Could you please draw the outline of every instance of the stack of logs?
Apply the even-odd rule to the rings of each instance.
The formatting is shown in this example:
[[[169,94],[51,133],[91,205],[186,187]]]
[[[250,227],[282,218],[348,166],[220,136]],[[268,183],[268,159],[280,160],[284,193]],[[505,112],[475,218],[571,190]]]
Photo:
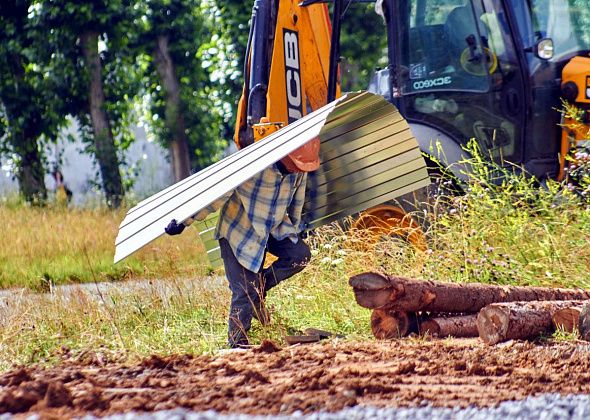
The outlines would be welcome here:
[[[590,291],[585,290],[533,287],[498,286],[479,284],[454,284],[389,276],[368,272],[351,277],[349,283],[353,287],[357,304],[373,310],[371,324],[374,337],[384,339],[406,336],[411,333],[428,334],[441,337],[479,337],[487,344],[493,344],[512,339],[526,339],[552,333],[557,328],[570,332],[578,330],[582,338],[590,340]]]

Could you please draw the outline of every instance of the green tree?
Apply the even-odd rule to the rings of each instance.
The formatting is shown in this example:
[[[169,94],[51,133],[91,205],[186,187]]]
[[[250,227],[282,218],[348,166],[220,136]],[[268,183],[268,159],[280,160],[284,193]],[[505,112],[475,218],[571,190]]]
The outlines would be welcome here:
[[[129,127],[132,116],[133,100],[139,88],[137,65],[129,47],[133,35],[133,22],[137,8],[132,0],[37,0],[38,9],[35,14],[38,24],[52,34],[50,48],[58,55],[63,57],[66,65],[56,71],[57,77],[68,82],[69,87],[65,95],[71,103],[70,112],[81,124],[81,135],[88,145],[88,151],[94,154],[98,164],[104,193],[109,206],[118,207],[124,194],[123,184],[119,166],[118,150],[123,149],[132,141],[129,131]]]
[[[31,22],[30,11],[34,2],[21,0],[7,0],[0,3],[0,91],[0,152],[15,157],[16,175],[21,193],[28,202],[41,204],[45,201],[47,193],[44,178],[45,171],[43,163],[42,140],[55,139],[60,128],[66,124],[65,113],[66,105],[59,96],[64,87],[61,81],[53,76],[52,68],[63,65],[57,56],[52,55],[45,42],[47,35],[43,30]]]
[[[142,60],[147,64],[144,87],[149,97],[150,112],[152,116],[150,124],[160,142],[169,149],[176,182],[190,174],[192,168],[196,170],[203,168],[218,158],[220,152],[226,144],[221,131],[223,119],[223,105],[219,93],[220,85],[212,77],[213,67],[204,65],[203,50],[208,50],[214,37],[212,16],[206,12],[206,7],[201,0],[149,0],[142,3],[142,16],[137,22],[141,35],[138,39],[137,49],[143,56]]]
[[[243,82],[243,69],[254,0],[244,2],[237,0],[209,0],[204,2],[207,7],[207,13],[217,31],[208,44],[203,46],[202,51],[203,59],[211,73],[220,76],[214,78],[218,86],[219,97],[224,105],[224,138],[233,138],[238,100],[242,94]]]
[[[342,60],[341,65],[342,87],[343,92],[363,89],[367,89],[370,79],[376,68],[382,68],[387,66],[387,47],[386,28],[382,18],[375,12],[373,3],[352,3],[345,12],[342,24],[341,39],[341,54]]]

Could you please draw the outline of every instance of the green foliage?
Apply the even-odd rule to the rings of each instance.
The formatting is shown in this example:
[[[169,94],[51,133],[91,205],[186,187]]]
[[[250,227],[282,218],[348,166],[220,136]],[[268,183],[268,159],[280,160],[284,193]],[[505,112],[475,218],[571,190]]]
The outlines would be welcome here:
[[[135,22],[139,35],[136,47],[143,67],[144,89],[149,98],[148,122],[153,132],[163,145],[167,146],[173,137],[170,125],[164,117],[166,112],[166,93],[159,75],[155,68],[154,55],[157,37],[166,36],[168,40],[169,51],[180,87],[181,107],[179,111],[185,124],[192,167],[197,170],[203,168],[219,158],[220,152],[227,144],[223,137],[224,102],[220,92],[223,88],[220,81],[214,80],[213,74],[220,71],[208,57],[217,53],[215,42],[220,36],[214,36],[211,16],[207,16],[205,8],[200,0],[151,0],[141,4],[142,10],[141,16]]]
[[[241,95],[243,83],[243,70],[249,31],[249,23],[252,13],[253,1],[245,2],[237,0],[222,1],[218,0],[205,0],[203,4],[204,12],[216,30],[208,45],[203,45],[202,54],[204,66],[211,67],[211,74],[220,87],[219,94],[222,101],[227,104],[224,108],[224,122],[225,138],[233,137],[238,99]]]
[[[123,126],[131,105],[130,100],[137,91],[139,85],[134,70],[134,57],[130,55],[129,44],[134,34],[132,24],[134,13],[131,2],[126,0],[104,1],[99,0],[77,1],[40,0],[36,2],[36,6],[32,15],[33,23],[50,34],[46,43],[46,48],[51,48],[54,54],[62,57],[62,67],[54,69],[58,77],[67,83],[67,89],[63,93],[69,105],[68,112],[81,118],[83,126],[87,122],[86,115],[88,111],[88,75],[81,48],[80,37],[84,32],[95,31],[99,33],[99,52],[103,67],[103,76],[107,109],[114,127]]]
[[[56,129],[63,119],[59,114],[59,106],[57,110],[49,109],[60,102],[51,97],[59,87],[58,81],[51,77],[50,72],[57,63],[53,61],[49,52],[41,45],[42,32],[29,26],[28,11],[31,2],[16,0],[11,2],[3,2],[0,8],[0,24],[4,30],[0,34],[0,93],[3,105],[1,117],[3,138],[16,136],[20,133],[28,132],[34,139],[43,134],[50,136],[55,134]]]
[[[566,342],[575,341],[580,339],[580,335],[578,330],[576,329],[575,329],[571,332],[565,331],[563,327],[561,326],[560,325],[552,335],[551,337],[554,341],[559,342]]]
[[[62,64],[59,56],[53,55],[44,42],[47,35],[43,29],[31,23],[29,10],[33,7],[33,2],[21,0],[4,1],[0,6],[0,49],[0,154],[12,156],[17,166],[17,175],[22,193],[28,201],[45,200],[45,187],[43,181],[42,142],[53,141],[57,136],[58,130],[66,124],[64,105],[59,95],[65,83],[55,75],[54,70]]]
[[[566,177],[565,177],[569,191],[574,192],[587,201],[590,201],[590,149],[579,144],[573,152],[566,156],[566,165],[564,169]],[[590,136],[590,128],[584,123],[583,119],[585,111],[574,105],[570,104],[566,101],[562,99],[562,107],[560,110],[564,119],[563,129],[571,132],[573,136],[584,138]]]
[[[590,257],[585,240],[590,232],[590,204],[586,198],[567,185],[549,179],[541,185],[518,168],[501,167],[482,154],[476,142],[472,140],[467,149],[473,157],[462,163],[473,170],[469,172],[470,180],[464,187],[465,195],[439,200],[430,215],[432,221],[429,231],[431,246],[422,276],[457,281],[475,281],[498,284],[590,287],[584,272]],[[581,185],[581,191],[587,190],[588,185]]]
[[[366,90],[369,84],[371,76],[377,68],[385,68],[388,62],[387,49],[386,28],[382,18],[375,12],[373,3],[354,3],[347,9],[342,23],[341,42],[341,57],[343,57],[341,64],[342,91]]]

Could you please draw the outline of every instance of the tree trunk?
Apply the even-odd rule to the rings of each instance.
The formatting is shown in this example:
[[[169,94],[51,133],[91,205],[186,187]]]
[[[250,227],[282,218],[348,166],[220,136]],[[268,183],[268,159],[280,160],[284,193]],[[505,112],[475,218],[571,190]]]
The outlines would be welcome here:
[[[19,159],[16,173],[20,192],[27,202],[38,205],[43,205],[47,197],[47,192],[44,180],[45,173],[42,161],[42,153],[39,147],[38,140],[40,131],[41,117],[36,110],[32,110],[30,106],[23,106],[23,102],[33,101],[31,92],[25,81],[25,71],[21,57],[13,54],[10,58],[12,73],[15,80],[11,90],[5,92],[6,96],[2,100],[6,112],[11,134],[10,138],[12,147]]]
[[[349,283],[353,287],[357,304],[370,309],[384,308],[407,312],[418,312],[423,311],[453,313],[475,313],[485,306],[495,302],[527,301],[542,300],[581,300],[590,299],[590,291],[567,289],[532,287],[497,286],[474,283],[466,284],[445,283],[425,280],[409,279],[368,272],[351,277]]]
[[[403,337],[408,335],[413,332],[418,333],[418,318],[416,314],[392,310],[375,309],[371,315],[371,328],[374,336],[378,339],[390,339]]]
[[[360,306],[371,309],[382,308],[392,304],[392,301],[395,299],[393,286],[386,277],[377,274],[373,275],[373,273],[364,273],[350,278],[349,283],[353,288],[356,301]]]
[[[14,138],[12,143],[15,153],[19,156],[19,160],[16,174],[19,185],[19,190],[27,202],[37,205],[43,205],[47,198],[47,192],[44,180],[44,170],[41,158],[41,153],[36,138],[29,138],[25,135],[20,136],[20,138]]]
[[[487,344],[493,344],[512,339],[524,339],[538,336],[544,333],[550,333],[554,331],[552,317],[556,311],[570,307],[582,307],[586,302],[581,301],[534,301],[530,302],[519,302],[497,303],[489,305],[482,309],[477,316],[477,328],[481,339]]]
[[[102,70],[101,61],[98,51],[98,39],[99,33],[95,31],[85,31],[81,36],[81,42],[89,74],[89,99],[90,113],[93,129],[96,158],[99,164],[103,187],[108,205],[115,208],[119,207],[124,194],[117,155],[112,133],[105,107],[105,97],[102,82]]]
[[[580,312],[579,323],[579,327],[580,337],[585,340],[590,341],[590,303],[586,303]]]
[[[436,337],[446,337],[450,336],[459,338],[472,337],[478,337],[477,322],[477,315],[471,313],[471,315],[448,317],[436,317],[427,319],[420,323],[420,333],[423,334],[427,333]]]
[[[169,147],[171,156],[175,182],[182,180],[190,175],[190,163],[188,141],[186,134],[186,129],[182,112],[182,105],[180,93],[180,85],[176,74],[175,67],[169,52],[168,41],[168,37],[164,35],[160,35],[157,39],[156,47],[154,53],[154,61],[166,94],[166,125],[173,137]]]

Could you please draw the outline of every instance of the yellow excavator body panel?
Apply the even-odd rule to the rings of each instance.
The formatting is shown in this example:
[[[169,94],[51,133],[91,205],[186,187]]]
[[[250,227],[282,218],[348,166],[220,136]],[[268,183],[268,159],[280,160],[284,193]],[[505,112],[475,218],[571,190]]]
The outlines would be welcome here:
[[[590,57],[576,56],[570,60],[563,69],[562,74],[562,87],[569,83],[573,83],[576,86],[577,92],[574,102],[580,104],[590,104]]]
[[[567,166],[567,156],[571,155],[571,151],[576,149],[579,142],[590,140],[590,57],[576,56],[571,59],[564,67],[562,71],[562,94],[570,103],[580,109],[582,114],[576,118],[571,117],[573,116],[564,115],[562,123],[562,133],[560,155],[560,173],[558,179],[563,180],[566,176],[565,169]]]

